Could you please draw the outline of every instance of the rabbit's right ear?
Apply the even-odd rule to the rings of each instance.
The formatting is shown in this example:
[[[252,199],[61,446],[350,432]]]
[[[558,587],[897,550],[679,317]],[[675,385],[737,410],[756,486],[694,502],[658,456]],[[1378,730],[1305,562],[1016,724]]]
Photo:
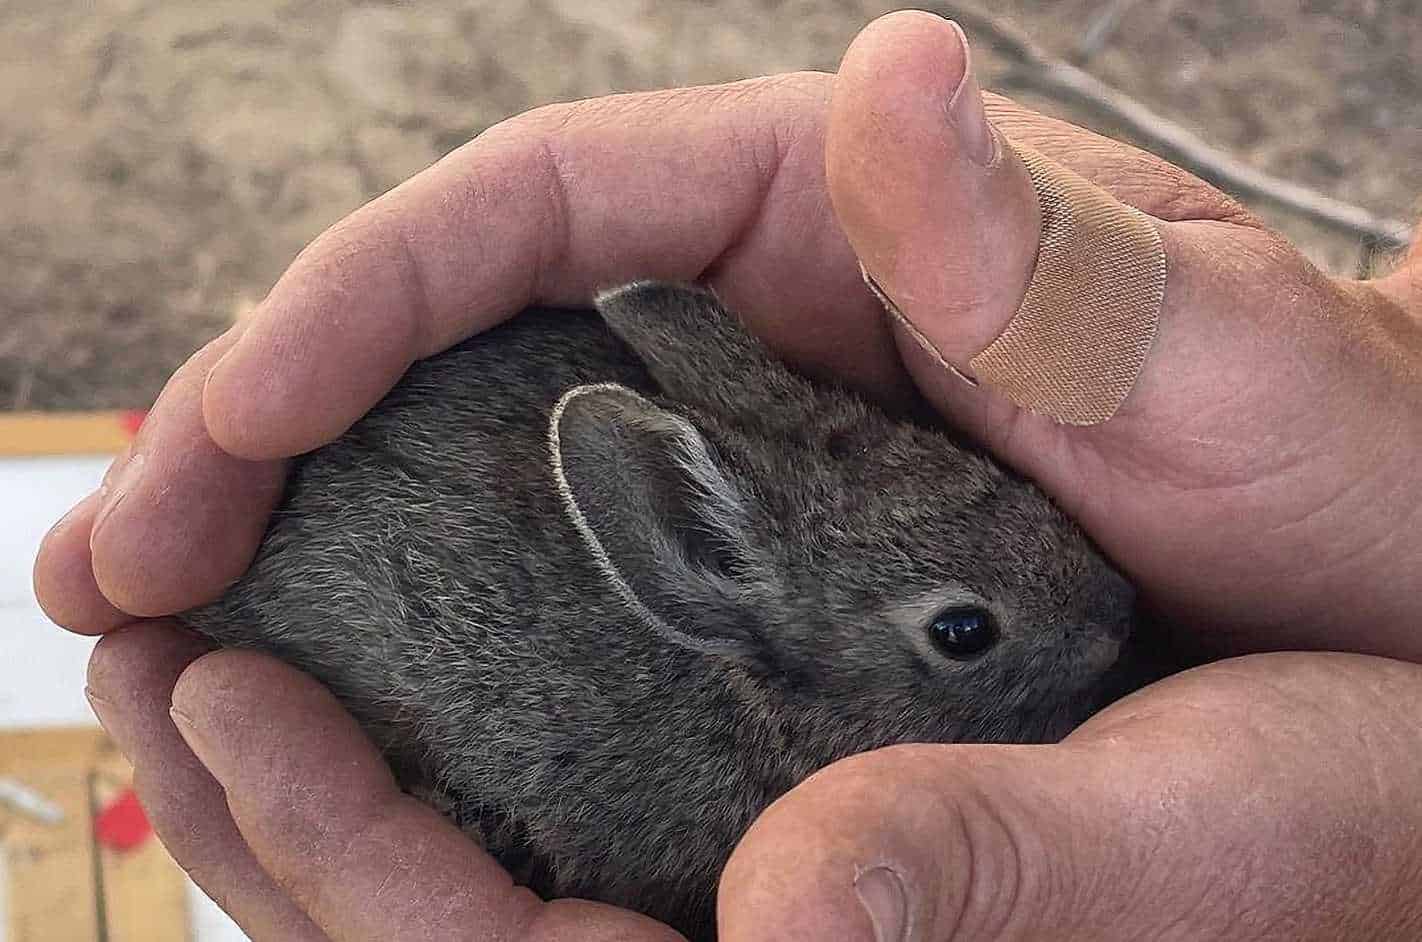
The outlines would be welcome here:
[[[753,587],[762,576],[749,538],[751,518],[745,497],[721,470],[709,444],[688,420],[656,405],[626,387],[604,384],[577,387],[564,395],[552,413],[549,432],[553,475],[567,514],[611,585],[640,618],[670,641],[705,652],[753,656],[756,646]]]
[[[750,428],[777,426],[794,434],[813,427],[829,402],[839,399],[838,393],[816,388],[784,366],[725,309],[710,290],[698,286],[643,280],[599,295],[595,302],[599,312],[616,334],[640,357],[661,390],[672,400],[704,406],[714,415],[736,419],[739,424]]]

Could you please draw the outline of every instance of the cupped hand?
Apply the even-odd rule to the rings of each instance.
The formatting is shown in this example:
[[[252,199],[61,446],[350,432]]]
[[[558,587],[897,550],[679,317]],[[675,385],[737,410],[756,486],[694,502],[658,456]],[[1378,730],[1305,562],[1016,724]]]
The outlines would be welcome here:
[[[1422,666],[1356,654],[1272,654],[1222,661],[1161,682],[1100,713],[1061,744],[1046,746],[905,746],[854,757],[817,774],[770,808],[750,831],[726,868],[719,899],[722,942],[817,940],[888,942],[953,939],[1206,939],[1258,940],[1411,939],[1422,933],[1422,762]],[[586,901],[540,902],[437,813],[399,792],[374,748],[329,694],[305,676],[261,654],[208,650],[162,621],[116,631],[97,646],[88,684],[94,707],[135,767],[135,785],[160,835],[177,860],[257,942],[300,940],[623,940],[637,942],[678,938],[675,933],[640,916]]]
[[[335,438],[383,396],[415,358],[428,356],[535,303],[586,303],[596,291],[639,276],[707,280],[787,356],[891,399],[910,389],[876,304],[864,293],[849,245],[833,224],[824,188],[823,130],[832,77],[802,73],[717,87],[624,96],[544,108],[505,122],[333,227],[304,251],[253,314],[192,357],[167,384],[129,451],[115,462],[98,493],[84,500],[47,536],[35,570],[36,593],[51,619],[74,630],[100,634],[136,616],[167,615],[212,599],[247,567],[280,492],[286,458]]]

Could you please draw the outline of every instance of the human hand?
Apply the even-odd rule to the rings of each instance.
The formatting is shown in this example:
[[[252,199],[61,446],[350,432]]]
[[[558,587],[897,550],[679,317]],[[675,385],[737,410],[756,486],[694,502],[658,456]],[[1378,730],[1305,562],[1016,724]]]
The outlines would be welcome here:
[[[743,839],[723,875],[718,906],[723,940],[738,942],[826,939],[877,942],[954,939],[1153,940],[1229,939],[1233,942],[1415,939],[1422,935],[1422,803],[1416,799],[1422,784],[1422,666],[1387,659],[1345,654],[1284,653],[1225,660],[1166,679],[1099,713],[1061,743],[1047,746],[900,746],[847,759],[815,775],[766,811]]]
[[[906,397],[911,386],[876,303],[864,290],[850,249],[834,225],[824,192],[823,130],[831,76],[802,73],[717,87],[632,95],[544,108],[505,122],[332,228],[303,253],[254,312],[187,362],[167,384],[128,453],[116,460],[100,492],[84,500],[47,536],[35,567],[36,594],[52,620],[75,630],[99,634],[138,616],[164,616],[213,599],[247,567],[282,487],[284,459],[334,438],[385,394],[409,364],[536,303],[586,304],[597,289],[639,277],[707,280],[779,349],[805,366],[841,377],[882,398]]]
[[[85,500],[47,537],[36,568],[36,593],[53,619],[76,630],[99,633],[136,616],[164,615],[211,599],[246,567],[279,495],[286,457],[330,441],[379,399],[414,358],[430,354],[535,302],[583,303],[596,288],[636,276],[707,280],[772,345],[805,368],[843,378],[879,399],[902,400],[909,370],[937,406],[1051,491],[1164,608],[1232,635],[1233,647],[1325,646],[1419,658],[1422,636],[1414,629],[1422,536],[1409,482],[1420,441],[1416,265],[1374,284],[1329,280],[1223,195],[1160,160],[992,97],[988,108],[1002,133],[1038,148],[1159,219],[1171,266],[1159,337],[1137,387],[1118,416],[1099,428],[1063,428],[949,376],[910,343],[901,360],[881,310],[859,282],[856,259],[826,198],[862,259],[922,332],[959,366],[990,341],[1017,306],[1036,247],[1036,206],[1019,163],[982,169],[965,152],[944,111],[967,60],[951,26],[926,14],[892,14],[869,27],[848,52],[831,109],[831,76],[808,74],[554,106],[506,122],[334,227],[306,250],[251,317],[195,355],[170,381],[129,453],[116,462],[101,492]]]
[[[1354,655],[1278,654],[1224,661],[1164,681],[1100,713],[1061,744],[1046,746],[906,746],[859,756],[829,767],[770,808],[748,834],[727,868],[719,898],[722,942],[832,938],[843,942],[962,938],[1318,940],[1416,938],[1422,930],[1422,803],[1422,666]],[[88,681],[95,709],[135,768],[135,786],[159,834],[180,864],[257,942],[317,940],[664,940],[678,936],[648,919],[587,901],[540,902],[437,813],[399,792],[372,745],[326,691],[291,668],[251,652],[210,653],[181,630],[157,621],[116,632],[97,646]],[[881,935],[860,900],[875,900]],[[908,935],[887,930],[897,911]]]

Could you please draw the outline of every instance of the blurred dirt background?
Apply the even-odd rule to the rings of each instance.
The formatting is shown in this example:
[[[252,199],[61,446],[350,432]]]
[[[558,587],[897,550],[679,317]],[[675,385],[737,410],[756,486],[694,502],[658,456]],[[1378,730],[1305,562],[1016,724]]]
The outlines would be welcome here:
[[[442,0],[418,3],[252,0],[0,0],[0,410],[145,407],[183,358],[262,296],[297,251],[324,227],[507,115],[553,100],[807,68],[830,70],[861,25],[896,4],[853,0]],[[1410,218],[1422,187],[1422,4],[1414,0],[1144,0],[1133,5],[1089,71],[1261,168],[1387,215]],[[1066,55],[1105,0],[1006,0],[991,6],[1054,51]],[[1358,262],[1358,244],[1279,212],[1265,211],[1324,266],[1349,273]],[[1079,123],[1091,122],[1047,100],[1026,99]],[[989,82],[1001,63],[989,56],[983,61]]]

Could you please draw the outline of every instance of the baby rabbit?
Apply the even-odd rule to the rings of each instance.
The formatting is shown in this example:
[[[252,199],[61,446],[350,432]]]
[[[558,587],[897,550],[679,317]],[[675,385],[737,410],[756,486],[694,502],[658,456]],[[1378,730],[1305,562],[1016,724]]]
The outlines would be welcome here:
[[[896,422],[847,391],[811,383],[772,359],[704,289],[642,282],[599,298],[598,313],[535,309],[416,366],[374,411],[337,441],[300,460],[252,568],[221,600],[183,617],[217,643],[269,650],[325,682],[373,735],[408,788],[431,798],[540,894],[592,898],[643,911],[697,940],[714,939],[714,895],[723,862],[759,811],[814,771],[846,755],[900,742],[1034,742],[1058,739],[1090,713],[1127,633],[1133,590],[1036,488],[932,428]]]

